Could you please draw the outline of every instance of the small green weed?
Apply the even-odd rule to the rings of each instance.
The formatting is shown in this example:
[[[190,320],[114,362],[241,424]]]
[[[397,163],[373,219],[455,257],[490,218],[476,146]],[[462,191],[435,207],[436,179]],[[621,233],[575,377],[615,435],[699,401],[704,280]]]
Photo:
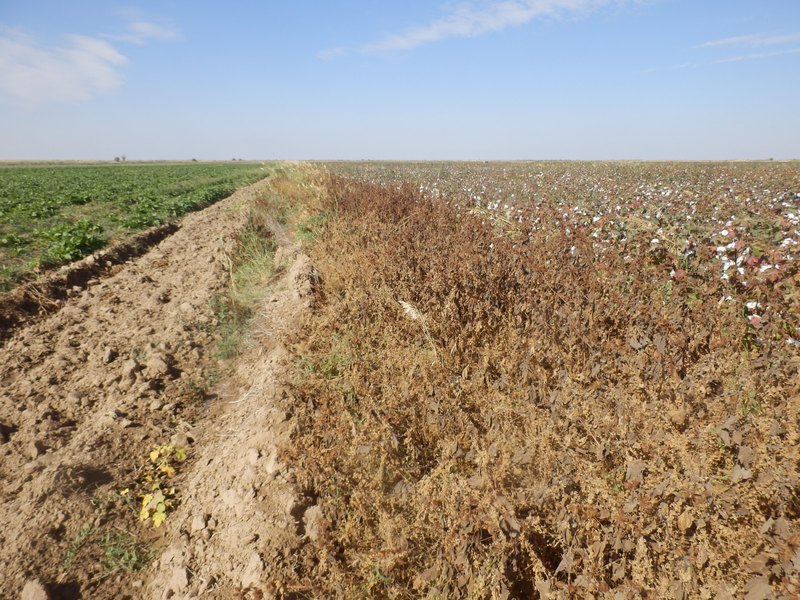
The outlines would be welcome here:
[[[157,554],[155,550],[149,548],[138,540],[135,535],[123,529],[115,527],[94,527],[86,523],[80,529],[70,544],[63,565],[68,569],[75,563],[76,557],[83,551],[90,553],[96,557],[102,569],[103,578],[118,572],[137,572],[142,570]]]
[[[311,216],[301,221],[297,227],[297,233],[299,238],[305,242],[310,242],[316,239],[323,231],[329,219],[329,215],[324,212]]]
[[[80,549],[88,543],[91,537],[97,530],[90,525],[85,523],[80,529],[70,544],[64,563],[65,567],[70,567]]]
[[[604,477],[609,485],[612,493],[617,494],[624,491],[625,471],[624,467],[619,466],[604,475]]]
[[[764,409],[762,404],[757,399],[754,390],[750,390],[745,398],[742,399],[740,408],[743,416],[756,416],[761,415]]]
[[[110,575],[117,572],[136,572],[142,570],[157,554],[154,549],[149,549],[138,541],[134,535],[124,530],[117,528],[104,530],[99,543],[104,552],[101,564],[106,575]]]

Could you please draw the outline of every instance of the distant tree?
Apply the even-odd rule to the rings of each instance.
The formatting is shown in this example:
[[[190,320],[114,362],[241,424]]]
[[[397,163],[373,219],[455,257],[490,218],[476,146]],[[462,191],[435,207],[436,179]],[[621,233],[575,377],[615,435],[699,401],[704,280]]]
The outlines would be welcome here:
[[[126,156],[124,155],[121,156],[121,161],[124,162],[126,161]]]
[[[120,162],[120,158],[121,157],[117,156],[113,158],[115,162]]]
[[[196,158],[192,158],[191,161],[194,162],[198,162]]]

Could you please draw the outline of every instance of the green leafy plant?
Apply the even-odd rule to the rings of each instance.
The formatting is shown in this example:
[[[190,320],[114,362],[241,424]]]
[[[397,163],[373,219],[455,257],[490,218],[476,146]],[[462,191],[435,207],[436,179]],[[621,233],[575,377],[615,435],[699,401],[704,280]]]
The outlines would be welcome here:
[[[29,271],[42,267],[51,267],[78,259],[102,247],[112,239],[119,239],[144,228],[162,224],[228,196],[240,186],[252,183],[269,175],[274,167],[260,163],[206,164],[196,162],[187,164],[121,165],[94,164],[88,165],[0,165],[0,250],[0,289],[8,289]]]
[[[59,225],[42,232],[41,236],[47,245],[42,259],[45,264],[55,264],[77,260],[104,246],[106,239],[102,227],[87,220],[81,220],[76,223]]]

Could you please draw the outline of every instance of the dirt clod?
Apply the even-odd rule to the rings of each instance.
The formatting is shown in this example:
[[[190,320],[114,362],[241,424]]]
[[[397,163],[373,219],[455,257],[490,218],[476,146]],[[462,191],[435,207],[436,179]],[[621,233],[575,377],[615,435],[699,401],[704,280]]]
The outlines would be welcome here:
[[[260,455],[260,451],[256,448],[250,448],[247,452],[247,461],[250,465],[255,466],[257,465]]]
[[[37,580],[28,580],[25,584],[20,595],[20,600],[49,600],[50,597],[43,585]]]
[[[40,441],[36,440],[31,442],[28,446],[28,456],[32,459],[36,459],[44,453],[46,449],[45,445]]]
[[[241,586],[244,588],[250,588],[260,583],[265,569],[263,560],[258,553],[252,553],[242,573],[240,580]]]
[[[688,417],[687,410],[680,408],[679,409],[675,409],[669,412],[668,416],[670,421],[679,431],[683,431],[686,427]]]
[[[102,358],[103,364],[109,364],[117,358],[118,354],[116,350],[110,347],[108,347],[104,350]]]
[[[323,517],[321,508],[315,505],[308,508],[304,511],[303,519],[305,534],[311,541],[316,541],[321,537],[323,526]]]
[[[189,572],[184,566],[180,566],[173,568],[169,584],[169,589],[174,592],[178,593],[183,592],[189,587]]]
[[[205,515],[199,514],[193,517],[190,528],[192,533],[197,533],[206,529],[207,525],[207,521]]]
[[[166,354],[157,353],[150,357],[145,364],[146,369],[145,372],[146,376],[153,378],[159,378],[168,376],[171,372],[169,364],[169,358]]]

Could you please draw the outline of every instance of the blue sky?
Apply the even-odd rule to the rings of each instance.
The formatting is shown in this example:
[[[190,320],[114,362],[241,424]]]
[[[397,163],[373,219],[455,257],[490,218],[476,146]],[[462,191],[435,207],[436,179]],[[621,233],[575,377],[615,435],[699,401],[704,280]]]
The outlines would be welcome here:
[[[130,159],[602,159],[683,159],[800,158],[800,0],[390,0],[180,2],[176,0],[123,3],[105,0],[0,0],[0,159],[107,159],[124,154]]]

